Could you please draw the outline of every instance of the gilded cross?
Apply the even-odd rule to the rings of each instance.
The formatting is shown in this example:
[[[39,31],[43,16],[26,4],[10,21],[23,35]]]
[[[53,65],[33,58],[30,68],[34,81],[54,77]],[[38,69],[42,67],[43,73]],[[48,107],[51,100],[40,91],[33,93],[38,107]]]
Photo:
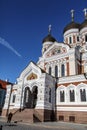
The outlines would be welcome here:
[[[73,22],[74,20],[74,10],[72,8],[71,12],[71,16]]]

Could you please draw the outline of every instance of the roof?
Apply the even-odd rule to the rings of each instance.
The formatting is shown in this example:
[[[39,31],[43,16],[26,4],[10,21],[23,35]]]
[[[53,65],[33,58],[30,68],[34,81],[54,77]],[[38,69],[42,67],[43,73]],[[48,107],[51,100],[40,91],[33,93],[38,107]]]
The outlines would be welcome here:
[[[46,71],[38,66],[35,62],[31,61],[31,62],[39,68],[40,68],[40,69],[42,73],[46,73]]]
[[[64,33],[69,30],[74,28],[78,28],[79,30],[80,24],[73,21],[71,22],[64,28],[63,33]]]
[[[87,27],[87,19],[85,19],[81,25],[80,28],[80,30],[85,27]]]
[[[57,40],[50,34],[49,34],[43,39],[42,43],[47,42],[55,42]]]
[[[7,81],[4,81],[0,79],[0,88],[2,89],[6,89],[6,86],[10,84],[13,84]]]

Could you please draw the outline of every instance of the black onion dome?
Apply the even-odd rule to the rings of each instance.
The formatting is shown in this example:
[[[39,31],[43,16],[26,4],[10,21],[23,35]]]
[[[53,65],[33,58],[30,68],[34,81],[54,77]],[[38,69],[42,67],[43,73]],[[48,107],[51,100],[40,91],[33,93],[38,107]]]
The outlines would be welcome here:
[[[43,40],[42,43],[47,42],[55,42],[57,40],[55,38],[50,35],[52,34],[48,34]]]
[[[80,24],[73,21],[73,22],[70,23],[64,28],[63,33],[64,33],[69,30],[71,29],[78,28],[79,30]]]
[[[85,27],[87,27],[87,19],[85,20],[84,21],[82,24],[81,23],[80,30]]]

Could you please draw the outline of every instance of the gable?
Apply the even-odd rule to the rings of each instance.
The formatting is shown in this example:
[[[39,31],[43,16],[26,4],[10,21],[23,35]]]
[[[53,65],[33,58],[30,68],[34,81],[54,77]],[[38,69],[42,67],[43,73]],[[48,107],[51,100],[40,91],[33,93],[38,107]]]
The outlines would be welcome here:
[[[69,48],[68,46],[62,43],[54,43],[51,47],[50,46],[46,52],[45,52],[43,56],[45,57],[49,57],[60,54],[64,53],[68,53],[67,52]]]
[[[41,73],[42,73],[40,68],[35,64],[33,62],[29,62],[31,63],[23,70],[18,79],[21,80],[23,79],[30,80],[38,79],[41,75]]]

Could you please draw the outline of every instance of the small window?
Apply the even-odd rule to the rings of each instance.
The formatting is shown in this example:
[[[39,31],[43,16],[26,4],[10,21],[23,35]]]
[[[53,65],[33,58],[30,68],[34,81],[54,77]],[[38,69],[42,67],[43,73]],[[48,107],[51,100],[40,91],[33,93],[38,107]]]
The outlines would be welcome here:
[[[77,36],[77,42],[79,42],[79,36]]]
[[[55,76],[57,79],[58,75],[58,66],[55,66]]]
[[[62,51],[59,49],[58,48],[57,53],[60,53]]]
[[[16,95],[13,95],[12,103],[16,103],[15,102]]]
[[[72,42],[72,37],[69,37],[69,41],[71,45]]]
[[[64,121],[64,116],[60,115],[62,116],[59,116],[59,121]]]
[[[51,75],[51,67],[49,67],[49,75]]]
[[[69,121],[71,122],[75,122],[75,116],[69,116]]]
[[[85,89],[80,89],[80,93],[81,99],[82,102],[86,101],[86,93]]]
[[[65,96],[64,91],[60,91],[60,102],[64,102],[65,98],[63,97]]]
[[[49,101],[51,104],[51,87],[49,90]]]
[[[63,63],[61,66],[61,76],[65,76],[65,65]]]
[[[70,102],[74,102],[75,101],[75,97],[74,90],[70,90]]]
[[[85,42],[87,42],[87,35],[85,35]]]

